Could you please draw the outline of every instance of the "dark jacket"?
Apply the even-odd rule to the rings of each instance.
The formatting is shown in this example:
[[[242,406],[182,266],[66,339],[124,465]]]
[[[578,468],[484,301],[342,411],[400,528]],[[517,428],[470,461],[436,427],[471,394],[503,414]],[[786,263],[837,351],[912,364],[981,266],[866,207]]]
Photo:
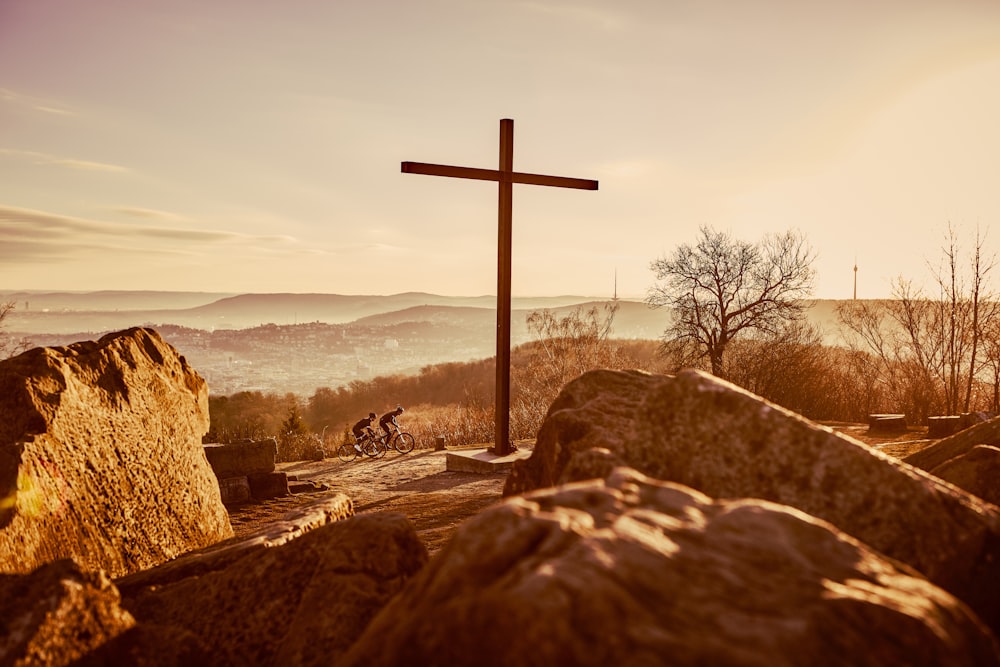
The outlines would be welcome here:
[[[364,434],[365,429],[370,427],[375,420],[366,417],[360,420],[352,427],[352,431],[355,436],[360,437]]]
[[[396,417],[397,416],[395,412],[390,412],[383,415],[379,420],[379,425],[383,431],[387,433],[391,431],[389,427],[390,423],[397,426]]]

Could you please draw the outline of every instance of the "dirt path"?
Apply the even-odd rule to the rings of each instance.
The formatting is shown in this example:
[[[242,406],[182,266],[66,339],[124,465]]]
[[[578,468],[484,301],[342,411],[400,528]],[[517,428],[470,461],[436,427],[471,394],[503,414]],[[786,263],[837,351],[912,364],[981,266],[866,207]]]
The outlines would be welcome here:
[[[289,496],[230,508],[230,516],[236,536],[246,535],[289,512],[330,494],[343,493],[353,500],[356,513],[379,512],[397,512],[406,515],[432,555],[450,539],[459,524],[487,507],[500,502],[506,474],[477,474],[446,471],[446,452],[423,449],[404,455],[393,452],[380,459],[360,458],[347,464],[334,457],[322,460],[278,464],[277,469],[303,482],[313,482],[328,487],[322,490],[294,493]],[[878,436],[869,435],[865,424],[826,423],[832,428],[860,440],[889,455],[901,458],[934,442],[926,439],[926,429],[912,429],[904,433]],[[519,448],[530,450],[534,444],[530,442],[518,442]]]
[[[446,471],[445,451],[417,450],[408,454],[389,453],[382,459],[359,458],[347,464],[336,458],[321,460],[277,464],[277,469],[299,480],[325,485],[327,489],[293,494],[289,496],[230,508],[230,516],[236,536],[245,535],[290,511],[330,494],[343,493],[352,499],[356,513],[379,512],[397,512],[407,516],[430,552],[434,553],[449,540],[458,524],[487,507],[500,501],[507,473],[479,474]],[[518,447],[530,449],[530,444],[519,443]]]

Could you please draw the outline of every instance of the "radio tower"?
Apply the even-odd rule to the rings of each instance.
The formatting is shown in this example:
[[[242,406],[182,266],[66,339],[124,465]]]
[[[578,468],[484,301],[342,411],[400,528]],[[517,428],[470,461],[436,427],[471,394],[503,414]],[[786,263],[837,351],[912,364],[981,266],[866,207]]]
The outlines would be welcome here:
[[[857,275],[858,267],[855,259],[855,263],[853,268],[854,274],[854,283],[853,296],[853,300],[857,300]]]
[[[614,274],[614,285],[613,302],[617,302],[618,298],[617,295],[617,269],[615,269]]]

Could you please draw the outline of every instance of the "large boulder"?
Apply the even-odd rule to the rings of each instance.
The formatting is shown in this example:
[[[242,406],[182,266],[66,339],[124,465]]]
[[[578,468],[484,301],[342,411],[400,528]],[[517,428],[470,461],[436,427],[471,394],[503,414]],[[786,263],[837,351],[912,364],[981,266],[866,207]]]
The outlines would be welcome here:
[[[410,526],[397,514],[361,519],[348,527],[324,532],[319,530],[353,515],[352,501],[341,493],[294,511],[254,533],[194,551],[159,566],[112,581],[101,571],[85,572],[70,560],[53,561],[28,574],[0,575],[0,665],[176,667],[195,665],[322,665],[343,651],[361,632],[367,622],[412,573],[426,562],[428,556]],[[298,540],[314,530],[317,536]]]
[[[185,566],[138,574],[118,581],[125,608],[134,616],[140,628],[170,628],[179,633],[195,635],[199,646],[211,655],[210,665],[225,666],[266,665],[333,665],[365,629],[372,618],[397,594],[428,561],[427,550],[405,517],[398,514],[381,513],[360,515],[320,526],[278,546],[259,548],[260,539],[252,538],[250,546],[239,540],[208,558]]]
[[[994,418],[987,421],[980,422],[955,434],[945,438],[904,458],[904,462],[927,471],[931,471],[951,460],[969,453],[975,447],[979,445],[1000,445],[1000,418]]]
[[[0,572],[28,572],[46,562],[69,557],[88,570],[102,570],[114,577],[156,565],[185,552],[233,536],[216,478],[202,450],[201,437],[209,428],[208,391],[204,380],[152,329],[136,328],[64,347],[37,348],[0,363],[0,525]]]
[[[115,585],[128,597],[133,597],[140,592],[226,569],[238,561],[252,554],[279,547],[316,529],[354,516],[353,501],[343,493],[336,493],[285,513],[282,517],[268,522],[249,534],[233,538],[190,552],[158,566],[115,579]]]
[[[31,574],[0,574],[0,665],[31,665],[37,667],[56,667],[70,664],[135,627],[135,618],[121,607],[119,593],[106,575],[100,572],[84,572],[71,560],[58,560],[41,566]]]
[[[932,474],[995,505],[1000,505],[1000,447],[985,445],[976,445],[967,451],[931,469]]]
[[[653,480],[627,468],[616,468],[607,479],[570,484],[511,499],[464,522],[451,542],[378,615],[339,664],[345,666],[379,665],[570,665],[603,667],[607,665],[999,665],[1000,651],[994,638],[968,607],[906,566],[892,561],[830,525],[789,507],[753,499],[715,500],[681,485]]]
[[[908,564],[973,607],[994,630],[1000,627],[1000,509],[943,481],[705,373],[689,370],[674,376],[660,376],[631,371],[593,371],[567,384],[550,408],[530,458],[516,463],[506,483],[504,495],[519,494],[565,481],[564,472],[579,467],[572,463],[575,456],[593,457],[597,447],[604,470],[611,463],[629,465],[650,476],[690,486],[714,498],[759,498],[791,506],[828,522],[891,557]]]

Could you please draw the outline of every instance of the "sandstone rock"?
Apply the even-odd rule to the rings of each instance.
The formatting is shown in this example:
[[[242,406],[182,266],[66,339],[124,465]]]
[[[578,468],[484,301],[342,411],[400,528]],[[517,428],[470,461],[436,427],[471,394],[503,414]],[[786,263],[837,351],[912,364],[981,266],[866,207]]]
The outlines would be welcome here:
[[[1000,448],[986,445],[977,445],[964,454],[955,457],[932,469],[932,474],[995,505],[1000,505]]]
[[[287,513],[279,519],[268,523],[256,532],[246,536],[232,538],[186,554],[158,566],[117,579],[115,583],[124,596],[131,597],[140,591],[223,570],[239,560],[249,555],[283,545],[313,530],[354,516],[353,502],[346,495],[338,493],[321,499]]]
[[[907,429],[907,422],[904,414],[873,414],[869,416],[869,431],[874,433],[881,432],[886,433],[904,431]]]
[[[249,482],[246,476],[231,477],[218,479],[222,503],[227,506],[236,505],[250,501],[252,497]]]
[[[283,497],[290,494],[286,472],[272,472],[270,473],[254,473],[246,475],[252,498],[257,500],[261,500],[279,497]]]
[[[181,569],[140,582],[137,575],[119,582],[125,606],[142,626],[165,626],[192,633],[211,654],[213,665],[334,665],[379,610],[426,564],[427,551],[404,516],[395,514],[367,514],[319,527],[278,547],[245,551],[233,558],[220,557],[211,569]]]
[[[242,476],[254,473],[269,473],[275,471],[275,462],[277,454],[277,441],[273,437],[262,440],[228,444],[213,443],[204,445],[204,450],[208,461],[216,475],[219,479],[231,477]]]
[[[0,574],[0,665],[20,665],[36,667],[51,667],[74,664],[76,660],[135,626],[134,618],[120,607],[119,593],[104,573],[85,573],[71,560],[58,560],[41,566],[30,574]]]
[[[927,471],[931,470],[952,459],[967,453],[974,447],[981,444],[994,445],[1000,446],[1000,417],[974,425],[904,458],[904,462]]]
[[[137,328],[65,347],[37,348],[0,363],[0,530],[0,572],[28,572],[45,562],[70,557],[87,570],[101,569],[113,577],[143,569],[233,535],[215,476],[207,462],[200,441],[208,426],[207,385],[154,330]]]
[[[638,372],[593,371],[567,384],[550,408],[530,458],[516,463],[503,491],[508,496],[556,484],[575,455],[599,446],[646,475],[690,486],[716,498],[758,498],[789,505],[827,521],[891,557],[908,564],[973,607],[994,630],[1000,627],[1000,509],[862,444],[765,401],[733,385],[696,371],[684,371],[675,377],[650,375]]]
[[[1000,647],[967,606],[903,565],[896,564],[830,525],[792,508],[758,500],[715,500],[680,485],[652,480],[630,469],[619,468],[606,480],[575,483],[511,499],[464,522],[451,542],[379,613],[340,664],[346,666],[377,665],[570,665],[603,667],[607,665],[1000,665]]]
[[[73,667],[206,667],[214,664],[214,659],[209,649],[203,647],[197,637],[191,633],[179,628],[167,626],[137,625],[96,648],[73,663]]]
[[[946,437],[952,435],[959,430],[962,417],[961,415],[942,415],[927,417],[928,425],[927,436],[932,439]]]

